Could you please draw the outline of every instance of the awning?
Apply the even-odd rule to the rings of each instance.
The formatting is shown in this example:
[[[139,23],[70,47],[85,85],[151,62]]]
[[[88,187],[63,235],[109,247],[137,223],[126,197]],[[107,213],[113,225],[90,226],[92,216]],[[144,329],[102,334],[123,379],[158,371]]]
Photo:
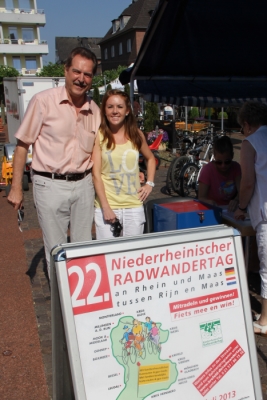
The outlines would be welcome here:
[[[120,80],[123,84],[129,83],[130,79],[137,79],[139,93],[143,94],[146,100],[181,105],[210,106],[214,105],[223,106],[234,105],[238,106],[244,102],[251,99],[267,103],[267,58],[265,48],[267,41],[266,19],[267,11],[267,2],[260,0],[160,0],[156,9],[153,14],[136,61],[130,71],[125,70],[120,76]]]

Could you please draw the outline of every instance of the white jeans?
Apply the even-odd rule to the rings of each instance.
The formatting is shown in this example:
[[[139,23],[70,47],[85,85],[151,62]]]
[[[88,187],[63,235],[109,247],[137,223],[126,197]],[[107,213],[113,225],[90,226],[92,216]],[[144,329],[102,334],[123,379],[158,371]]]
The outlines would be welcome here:
[[[267,299],[267,222],[261,222],[256,228],[256,235],[258,250],[258,255],[260,262],[260,266],[261,286],[261,294],[262,298]]]
[[[143,234],[145,219],[144,209],[142,205],[141,207],[136,208],[122,209],[113,210],[123,227],[122,231],[120,236],[134,236]],[[96,235],[96,239],[101,240],[99,239],[115,238],[111,230],[111,225],[104,220],[103,215],[102,209],[98,208],[95,208],[95,221]]]
[[[91,240],[91,234],[94,211],[94,199],[95,195],[91,173],[84,178],[78,181],[71,181],[55,180],[37,175],[33,175],[33,192],[35,204],[37,211],[39,223],[42,230],[48,271],[50,277],[50,252],[54,246],[67,242],[67,230],[70,223],[70,232],[71,242],[78,242]]]

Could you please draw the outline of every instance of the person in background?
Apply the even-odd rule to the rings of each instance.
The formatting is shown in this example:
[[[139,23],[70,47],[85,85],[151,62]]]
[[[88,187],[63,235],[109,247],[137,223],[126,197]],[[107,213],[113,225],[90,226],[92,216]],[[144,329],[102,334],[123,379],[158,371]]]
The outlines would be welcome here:
[[[241,169],[239,164],[233,160],[234,152],[232,143],[230,137],[224,136],[215,140],[213,147],[213,160],[204,166],[201,170],[199,178],[199,185],[198,198],[199,200],[212,205],[221,206],[228,205],[228,210],[233,211],[237,208],[239,195],[238,195],[241,177]]]
[[[93,153],[93,178],[96,192],[95,211],[96,239],[111,238],[121,235],[126,236],[142,235],[145,221],[143,203],[147,198],[154,187],[155,159],[147,144],[144,135],[138,128],[132,110],[129,97],[126,93],[116,89],[107,91],[102,100],[101,113],[101,125],[97,135]],[[139,180],[139,150],[143,155],[147,162],[147,182],[141,188]],[[122,232],[118,235],[114,235],[114,230],[112,224],[122,227]]]
[[[241,132],[244,134],[245,138],[242,144],[240,156],[241,160],[242,179],[240,185],[240,191],[239,204],[235,214],[235,219],[244,219],[247,207],[252,226],[256,232],[256,238],[260,263],[261,289],[262,305],[261,314],[257,314],[255,317],[257,321],[254,322],[254,332],[267,337],[267,159],[266,155],[267,143],[267,105],[252,101],[244,103],[239,111],[238,116],[238,122],[242,128]]]
[[[96,133],[100,124],[100,112],[98,106],[85,94],[91,87],[93,77],[97,69],[97,57],[88,49],[80,47],[73,49],[65,65],[65,86],[54,88],[40,92],[31,99],[21,125],[15,136],[18,140],[14,158],[14,171],[11,190],[7,200],[17,210],[21,208],[23,199],[22,184],[23,171],[29,146],[33,144],[33,150],[32,169],[33,193],[39,221],[43,234],[48,272],[50,277],[50,251],[55,245],[67,242],[67,234],[69,223],[71,241],[78,242],[91,239],[91,233],[94,209],[94,199],[95,195],[91,171],[93,163],[91,157]]]
[[[139,102],[135,99],[133,103],[133,109],[134,115],[137,119],[138,116],[142,114],[141,106],[140,106]]]

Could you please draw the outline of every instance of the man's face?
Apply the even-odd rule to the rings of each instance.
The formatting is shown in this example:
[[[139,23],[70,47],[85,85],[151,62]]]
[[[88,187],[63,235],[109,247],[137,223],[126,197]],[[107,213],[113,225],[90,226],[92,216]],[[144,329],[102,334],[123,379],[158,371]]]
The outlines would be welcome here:
[[[93,70],[94,66],[93,61],[83,57],[77,54],[72,60],[72,64],[69,68],[65,68],[65,81],[66,89],[72,101],[79,100],[83,99],[86,92],[91,88],[93,76]]]

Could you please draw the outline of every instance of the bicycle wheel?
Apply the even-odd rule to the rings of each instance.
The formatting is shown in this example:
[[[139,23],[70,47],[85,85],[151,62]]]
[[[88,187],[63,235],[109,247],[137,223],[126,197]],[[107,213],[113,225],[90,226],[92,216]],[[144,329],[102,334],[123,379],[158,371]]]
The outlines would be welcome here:
[[[154,151],[153,154],[155,158],[156,162],[156,170],[158,170],[161,163],[161,161],[159,153],[156,151]]]
[[[166,192],[170,195],[174,194],[173,193],[173,191],[171,179],[171,172],[173,167],[174,161],[175,163],[177,159],[175,157],[171,162],[168,168],[166,178]]]
[[[181,175],[181,171],[184,165],[190,161],[190,158],[186,156],[181,156],[183,157],[178,157],[175,161],[172,166],[171,175],[171,182],[172,190],[182,196],[180,189]]]
[[[128,352],[126,348],[123,348],[122,351],[122,359],[124,364],[127,365],[128,363]]]
[[[147,338],[147,347],[149,354],[152,354],[153,350],[152,347],[152,343],[150,339],[151,338]]]
[[[193,163],[188,163],[182,168],[180,182],[180,192],[182,197],[187,197],[185,196],[193,197],[195,198],[197,194],[197,181],[199,170],[200,169],[197,164]]]
[[[157,347],[156,343],[153,342],[153,347],[152,345],[153,351],[153,353],[156,354],[158,353],[158,345]]]
[[[137,353],[135,347],[131,346],[130,349],[130,359],[133,365],[134,364],[135,364],[137,357]]]
[[[144,343],[142,347],[142,351],[141,358],[144,360],[146,357],[146,349]]]

